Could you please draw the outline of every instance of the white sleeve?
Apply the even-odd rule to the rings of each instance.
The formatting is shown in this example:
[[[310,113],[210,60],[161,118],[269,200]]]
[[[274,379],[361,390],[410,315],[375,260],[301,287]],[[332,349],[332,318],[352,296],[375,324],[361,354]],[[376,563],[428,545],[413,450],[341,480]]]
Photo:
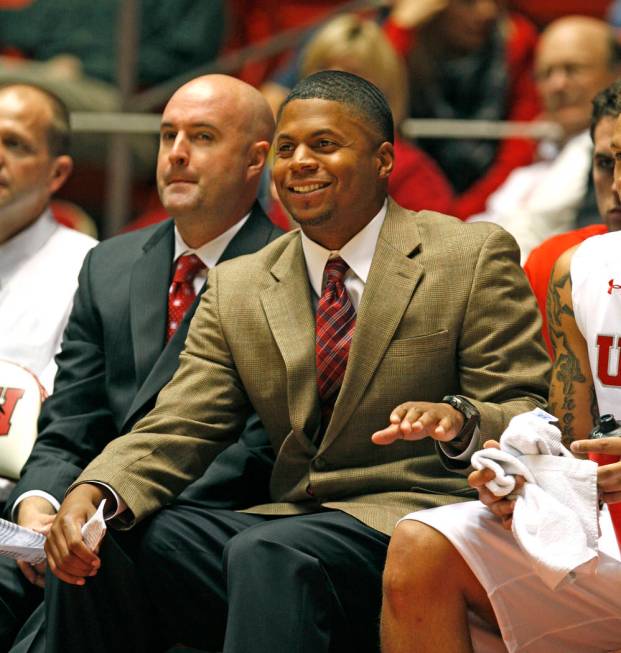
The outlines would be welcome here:
[[[17,508],[22,501],[29,497],[34,496],[42,498],[48,501],[53,507],[56,513],[60,507],[60,505],[56,498],[50,494],[44,491],[38,490],[31,490],[26,492],[25,492],[18,497],[14,503],[11,509],[11,520],[15,522],[16,520],[16,512]]]

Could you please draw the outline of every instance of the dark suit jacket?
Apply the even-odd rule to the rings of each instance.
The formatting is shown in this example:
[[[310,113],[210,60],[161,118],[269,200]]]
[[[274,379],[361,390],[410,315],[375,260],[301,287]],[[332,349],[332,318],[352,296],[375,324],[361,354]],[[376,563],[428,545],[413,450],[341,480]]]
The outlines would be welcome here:
[[[102,242],[87,255],[80,274],[78,288],[60,352],[54,392],[45,403],[39,421],[39,437],[6,506],[11,507],[18,496],[27,490],[44,490],[61,501],[66,490],[83,469],[110,441],[131,428],[135,421],[150,410],[160,389],[169,381],[177,367],[191,317],[198,303],[198,297],[170,342],[166,345],[167,291],[171,281],[174,250],[173,220]],[[255,503],[254,493],[260,494],[254,477],[246,483],[233,483],[245,470],[261,479],[266,467],[243,446],[230,449],[219,462],[215,473],[201,481],[213,486],[210,496],[225,503]],[[222,254],[221,261],[258,250],[281,234],[256,204],[249,219]],[[259,447],[266,442],[263,430],[256,417],[251,417],[244,435],[247,444]],[[238,490],[251,492],[248,498],[230,495]]]
[[[271,502],[251,508],[260,514],[291,515],[327,508],[340,510],[389,535],[400,516],[414,510],[466,499],[471,493],[464,478],[442,466],[431,438],[381,447],[371,443],[370,434],[386,425],[392,408],[408,400],[439,402],[445,394],[464,394],[481,411],[481,438],[498,437],[514,415],[545,405],[549,360],[541,342],[539,312],[519,263],[519,251],[512,237],[494,224],[469,224],[432,212],[409,213],[390,200],[360,304],[343,384],[323,438],[317,438],[321,415],[315,368],[315,314],[299,232],[289,233],[257,253],[217,266],[194,316],[175,377],[159,395],[155,408],[127,436],[114,440],[81,475],[81,481],[103,481],[115,489],[130,508],[119,520],[127,525],[155,511],[202,471],[235,438],[247,413],[255,409],[265,426],[277,456],[271,479]]]

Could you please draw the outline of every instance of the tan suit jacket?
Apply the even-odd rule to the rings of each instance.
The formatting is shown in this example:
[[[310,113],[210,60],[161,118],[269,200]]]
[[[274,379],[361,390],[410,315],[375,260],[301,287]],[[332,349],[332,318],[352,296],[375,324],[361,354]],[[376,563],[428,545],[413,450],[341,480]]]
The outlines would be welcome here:
[[[277,455],[271,482],[272,503],[250,509],[264,514],[292,515],[327,508],[342,510],[387,534],[404,513],[472,497],[463,477],[442,465],[432,439],[376,447],[369,435],[386,425],[392,408],[407,400],[438,401],[448,393],[467,395],[481,411],[481,438],[498,437],[513,415],[546,404],[548,359],[541,342],[539,315],[530,288],[519,266],[519,252],[511,236],[492,224],[467,225],[439,213],[407,211],[390,201],[359,308],[345,379],[322,442],[316,443],[320,417],[315,371],[314,311],[299,231],[286,234],[255,254],[224,263],[209,273],[209,286],[192,321],[178,372],[159,395],[156,407],[126,436],[115,440],[88,467],[78,481],[98,480],[108,483],[120,494],[138,521],[171,500],[241,432],[247,414],[254,407],[265,425]]]

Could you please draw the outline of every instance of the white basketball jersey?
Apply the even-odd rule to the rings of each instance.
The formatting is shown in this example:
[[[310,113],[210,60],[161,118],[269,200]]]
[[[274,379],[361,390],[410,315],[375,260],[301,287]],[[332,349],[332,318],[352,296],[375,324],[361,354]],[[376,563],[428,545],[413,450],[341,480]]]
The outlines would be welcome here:
[[[621,231],[592,237],[583,242],[576,251],[571,261],[572,298],[576,322],[587,343],[590,364],[600,414],[612,414],[621,421],[621,364],[619,356],[621,341]]]

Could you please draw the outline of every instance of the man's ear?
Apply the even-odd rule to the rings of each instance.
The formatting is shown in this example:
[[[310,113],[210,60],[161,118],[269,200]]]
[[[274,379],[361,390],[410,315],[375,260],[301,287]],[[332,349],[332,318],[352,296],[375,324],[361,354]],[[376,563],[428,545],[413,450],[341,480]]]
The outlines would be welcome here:
[[[247,176],[248,180],[261,175],[267,161],[270,145],[269,141],[259,141],[251,144],[248,153],[248,161]]]
[[[68,155],[62,155],[55,158],[52,165],[52,169],[50,175],[49,186],[50,196],[56,192],[63,186],[73,169],[73,159]]]
[[[376,153],[378,178],[381,179],[387,179],[393,170],[394,164],[394,147],[390,142],[384,141],[378,148]]]

